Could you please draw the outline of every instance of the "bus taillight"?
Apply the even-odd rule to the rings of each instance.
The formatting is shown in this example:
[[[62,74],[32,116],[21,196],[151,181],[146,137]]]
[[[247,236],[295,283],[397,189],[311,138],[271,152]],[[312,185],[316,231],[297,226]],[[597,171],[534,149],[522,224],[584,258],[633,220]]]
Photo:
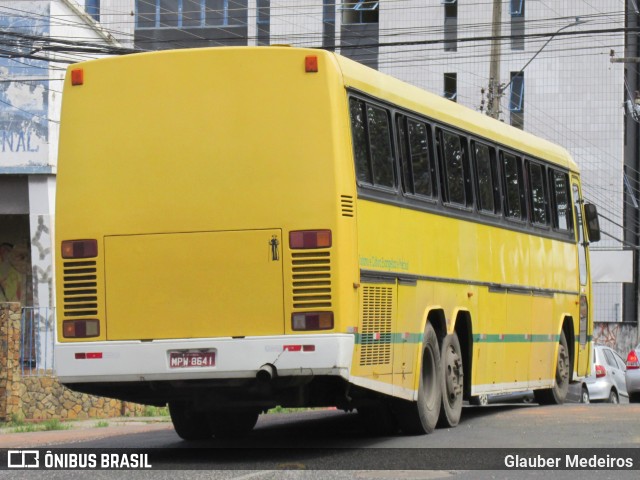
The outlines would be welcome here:
[[[332,246],[332,235],[331,230],[308,230],[304,231],[291,231],[289,235],[290,245],[290,249],[305,249],[328,248]]]
[[[66,259],[83,258],[91,258],[97,256],[97,240],[93,239],[86,239],[82,240],[70,240],[62,241],[61,247],[62,253],[62,258]]]
[[[296,331],[319,330],[328,330],[333,329],[334,323],[333,312],[301,312],[292,314],[292,329]]]
[[[99,336],[99,320],[65,320],[63,323],[63,338],[87,338]]]

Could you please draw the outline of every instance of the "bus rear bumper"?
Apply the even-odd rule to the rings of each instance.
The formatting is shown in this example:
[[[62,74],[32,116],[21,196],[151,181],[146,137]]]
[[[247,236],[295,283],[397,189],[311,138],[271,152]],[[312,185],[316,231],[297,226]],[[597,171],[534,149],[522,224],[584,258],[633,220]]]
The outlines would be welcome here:
[[[326,334],[321,335],[296,335],[261,337],[158,340],[154,341],[126,341],[57,343],[55,349],[55,367],[58,378],[63,383],[131,382],[212,379],[254,379],[263,366],[273,367],[273,373],[279,377],[329,375],[349,379],[354,346],[354,336],[349,334]]]

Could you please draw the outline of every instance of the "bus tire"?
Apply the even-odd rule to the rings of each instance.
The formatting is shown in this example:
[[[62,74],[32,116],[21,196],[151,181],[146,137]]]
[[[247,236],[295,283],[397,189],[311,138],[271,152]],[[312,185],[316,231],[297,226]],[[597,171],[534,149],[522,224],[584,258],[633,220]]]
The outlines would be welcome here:
[[[176,433],[184,440],[205,440],[211,438],[213,434],[205,413],[195,411],[189,403],[179,402],[169,402],[169,413]]]
[[[442,405],[439,416],[438,427],[443,428],[454,427],[458,425],[461,416],[463,399],[464,378],[461,348],[457,334],[455,332],[445,337],[442,343],[441,356],[440,362],[441,368],[441,379]]]
[[[547,389],[535,390],[534,395],[537,402],[542,405],[563,404],[568,392],[570,373],[570,358],[568,346],[564,331],[562,331],[560,338],[556,362],[555,385],[551,388]]]
[[[214,437],[219,438],[235,438],[244,436],[250,432],[256,425],[260,413],[258,410],[248,409],[246,410],[227,410],[213,411],[208,414],[209,426]]]
[[[424,334],[421,359],[418,398],[416,402],[401,400],[396,401],[395,412],[401,430],[406,434],[427,434],[432,432],[436,426],[438,421],[442,402],[440,356],[440,351],[436,334],[432,325],[427,323]]]

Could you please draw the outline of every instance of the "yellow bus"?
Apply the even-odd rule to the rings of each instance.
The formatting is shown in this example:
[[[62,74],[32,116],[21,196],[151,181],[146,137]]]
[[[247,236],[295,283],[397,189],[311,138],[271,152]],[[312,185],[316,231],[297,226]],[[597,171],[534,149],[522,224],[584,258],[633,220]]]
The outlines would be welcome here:
[[[569,383],[588,374],[592,327],[588,243],[599,239],[596,209],[583,203],[578,168],[564,149],[328,51],[282,47],[245,47],[164,51],[90,61],[69,67],[63,95],[56,212],[57,343],[56,366],[60,380],[73,390],[168,407],[176,430],[185,440],[238,435],[252,430],[260,413],[272,407],[333,407],[357,411],[373,424],[410,433],[428,433],[438,426],[456,426],[464,403],[492,393],[533,390],[539,403],[562,403]]]

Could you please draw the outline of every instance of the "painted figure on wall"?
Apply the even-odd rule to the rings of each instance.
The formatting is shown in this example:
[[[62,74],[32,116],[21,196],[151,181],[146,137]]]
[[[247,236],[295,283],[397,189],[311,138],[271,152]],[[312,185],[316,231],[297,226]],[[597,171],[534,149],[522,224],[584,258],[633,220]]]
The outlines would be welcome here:
[[[0,302],[18,302],[23,303],[25,299],[25,288],[27,275],[29,266],[28,251],[26,247],[21,245],[15,246],[9,242],[0,243]]]

